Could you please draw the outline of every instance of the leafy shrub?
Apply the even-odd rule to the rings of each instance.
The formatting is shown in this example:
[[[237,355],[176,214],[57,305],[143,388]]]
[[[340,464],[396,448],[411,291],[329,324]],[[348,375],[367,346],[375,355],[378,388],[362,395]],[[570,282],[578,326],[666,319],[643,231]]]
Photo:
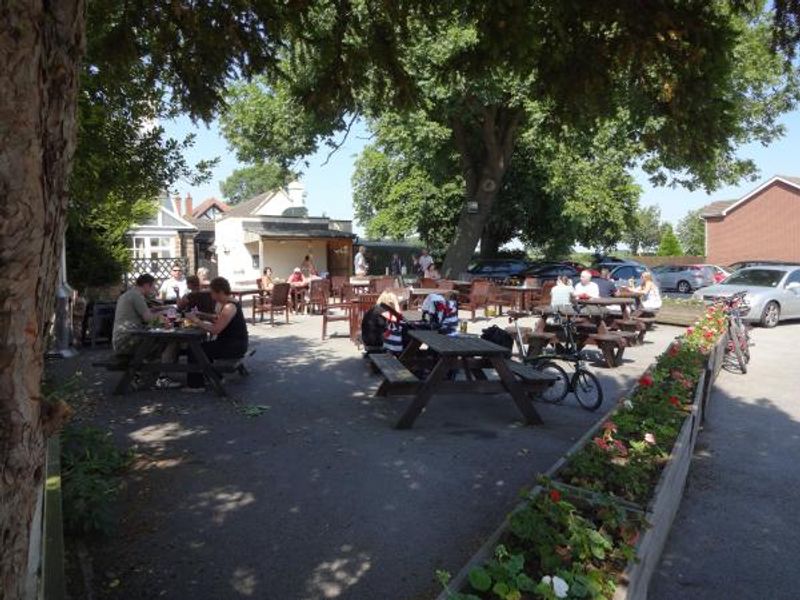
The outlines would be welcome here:
[[[110,434],[93,427],[69,426],[63,430],[61,454],[63,511],[65,531],[69,534],[83,536],[106,535],[112,532],[114,526],[113,505],[117,497],[121,483],[120,475],[130,465],[131,457],[130,452],[122,452],[113,444]]]

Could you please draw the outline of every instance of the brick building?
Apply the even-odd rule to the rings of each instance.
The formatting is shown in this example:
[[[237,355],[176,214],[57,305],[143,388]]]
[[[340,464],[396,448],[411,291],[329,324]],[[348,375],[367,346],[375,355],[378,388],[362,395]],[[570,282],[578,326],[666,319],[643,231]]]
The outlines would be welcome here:
[[[800,177],[775,176],[740,199],[714,202],[706,206],[701,213],[705,221],[706,235],[706,253],[707,261],[714,264],[725,265],[744,260],[779,260],[800,262]]]

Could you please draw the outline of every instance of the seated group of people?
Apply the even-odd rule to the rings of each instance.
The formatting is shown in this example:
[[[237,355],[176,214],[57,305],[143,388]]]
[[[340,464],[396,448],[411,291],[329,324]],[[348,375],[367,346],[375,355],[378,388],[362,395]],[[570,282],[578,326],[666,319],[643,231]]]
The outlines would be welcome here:
[[[173,269],[173,277],[162,285],[159,291],[162,295],[172,293],[175,305],[165,304],[157,299],[155,278],[149,274],[142,274],[135,280],[135,285],[122,294],[117,301],[112,338],[113,351],[117,355],[129,356],[134,354],[143,339],[135,333],[148,325],[156,324],[166,328],[174,327],[169,315],[177,318],[176,309],[184,313],[185,317],[193,326],[204,330],[213,336],[213,340],[202,342],[201,347],[211,361],[218,358],[240,358],[246,353],[248,345],[248,332],[241,306],[233,297],[230,284],[225,278],[217,277],[208,282],[208,290],[202,290],[202,276],[197,275],[186,278],[182,295],[180,286],[174,285],[180,273]],[[160,351],[162,363],[177,363],[179,349],[177,344],[170,342]],[[199,372],[187,373],[187,390],[202,390],[205,384],[203,374]],[[181,383],[171,379],[164,373],[160,373],[155,384],[158,388],[181,388]],[[141,379],[137,377],[133,386],[142,385]],[[193,362],[196,358],[190,354],[189,361]]]
[[[310,255],[306,255],[300,266],[294,268],[291,274],[287,277],[285,281],[294,287],[299,287],[307,285],[311,280],[322,279]],[[282,280],[275,278],[271,267],[267,266],[263,270],[260,280],[260,286],[263,291],[272,291],[275,284]]]
[[[563,275],[558,277],[555,285],[551,290],[551,307],[571,305],[574,299],[611,298],[618,295],[618,290],[614,281],[609,278],[609,273],[608,269],[602,269],[599,277],[593,277],[591,272],[587,270],[581,272],[579,281],[574,285],[568,276]],[[626,290],[640,297],[642,307],[651,310],[657,310],[661,305],[660,291],[654,281],[650,272],[646,271],[642,275],[641,284]],[[609,309],[614,309],[613,305]]]

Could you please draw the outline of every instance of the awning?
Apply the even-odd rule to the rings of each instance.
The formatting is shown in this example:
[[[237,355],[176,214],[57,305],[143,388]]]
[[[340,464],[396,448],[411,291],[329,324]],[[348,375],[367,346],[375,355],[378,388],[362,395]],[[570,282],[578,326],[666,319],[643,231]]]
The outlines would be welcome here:
[[[318,226],[304,226],[305,224],[268,223],[246,223],[243,227],[245,233],[244,238],[245,243],[258,241],[262,238],[273,239],[295,239],[299,240],[316,239],[353,239],[355,234],[332,229],[325,229]]]

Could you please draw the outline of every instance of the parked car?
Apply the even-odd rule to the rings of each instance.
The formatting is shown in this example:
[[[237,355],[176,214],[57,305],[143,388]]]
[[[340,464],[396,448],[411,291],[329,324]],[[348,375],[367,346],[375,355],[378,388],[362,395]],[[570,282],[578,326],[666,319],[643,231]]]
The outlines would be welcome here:
[[[471,265],[468,269],[468,274],[471,279],[487,279],[495,281],[504,281],[513,277],[517,277],[530,266],[529,262],[522,259],[480,259]]]
[[[646,266],[635,263],[626,263],[610,269],[610,273],[609,278],[618,285],[628,285],[629,280],[632,279],[638,284],[641,278],[642,274],[648,270]]]
[[[734,272],[744,268],[759,266],[800,266],[800,263],[788,261],[762,260],[751,260],[747,261],[741,261],[733,263],[727,267],[727,271]]]
[[[708,266],[714,269],[714,277],[715,283],[720,283],[730,275],[731,271],[717,265],[702,265],[704,266]]]
[[[663,289],[677,290],[678,292],[686,294],[700,288],[715,284],[715,271],[713,267],[709,265],[661,265],[651,269],[657,280],[659,286]]]
[[[695,291],[694,298],[710,302],[719,296],[729,296],[740,291],[747,291],[741,313],[744,321],[757,322],[768,328],[776,326],[783,319],[800,318],[800,266],[780,265],[767,265],[741,269],[731,275],[721,283]]]
[[[602,269],[607,269],[611,271],[621,266],[632,266],[639,267],[644,270],[647,270],[647,266],[637,261],[629,260],[622,261],[616,260],[611,262],[601,262],[594,264],[592,268],[598,272]]]
[[[520,278],[524,278],[531,277],[536,278],[543,282],[554,280],[559,276],[564,275],[573,278],[581,272],[570,264],[562,262],[553,262],[551,263],[537,264],[527,269],[520,274]]]

